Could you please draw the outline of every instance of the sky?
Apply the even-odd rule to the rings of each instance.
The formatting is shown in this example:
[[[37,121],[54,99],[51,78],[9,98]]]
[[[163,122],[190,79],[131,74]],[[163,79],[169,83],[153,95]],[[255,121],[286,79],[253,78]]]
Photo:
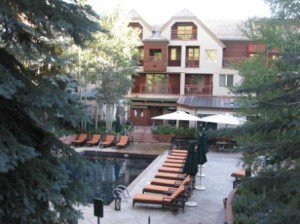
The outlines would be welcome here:
[[[133,9],[147,22],[151,25],[159,24],[167,22],[172,16],[184,9],[188,9],[190,11],[201,20],[245,20],[251,17],[257,16],[258,17],[266,17],[270,16],[269,6],[263,2],[265,0],[147,0],[149,1],[141,0],[88,0],[88,2],[100,15],[101,12],[110,13],[118,6],[126,12],[128,12]]]

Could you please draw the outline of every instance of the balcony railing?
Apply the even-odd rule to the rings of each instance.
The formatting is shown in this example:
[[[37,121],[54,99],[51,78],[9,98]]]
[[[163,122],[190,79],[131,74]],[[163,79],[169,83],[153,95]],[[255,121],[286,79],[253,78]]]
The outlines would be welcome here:
[[[186,59],[186,67],[199,67],[199,60],[196,60]]]
[[[185,95],[211,95],[212,93],[212,86],[210,85],[185,85]]]
[[[171,85],[169,84],[157,84],[151,85],[145,84],[141,84],[140,86],[139,93],[143,93],[160,94],[171,94],[172,90]]]
[[[197,38],[197,32],[196,30],[192,31],[188,31],[184,32],[180,31],[180,32],[177,30],[172,30],[171,33],[171,39],[174,40],[196,40]]]

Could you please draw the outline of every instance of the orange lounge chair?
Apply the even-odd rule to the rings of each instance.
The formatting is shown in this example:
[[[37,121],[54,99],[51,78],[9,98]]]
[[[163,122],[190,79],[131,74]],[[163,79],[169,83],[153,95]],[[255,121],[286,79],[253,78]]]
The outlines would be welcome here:
[[[71,142],[71,144],[77,146],[82,145],[86,142],[88,138],[88,134],[86,133],[80,133],[82,134],[78,134],[77,138]]]
[[[177,187],[181,184],[182,184],[183,181],[177,180],[168,179],[160,178],[155,178],[151,181],[151,185],[169,186],[170,187]]]
[[[180,153],[173,152],[169,155],[172,156],[176,156],[185,158],[187,155],[188,154]]]
[[[119,141],[116,145],[117,148],[122,148],[127,146],[128,144],[128,139],[129,141],[128,136],[124,136],[126,135],[122,136],[121,136]]]
[[[163,166],[157,169],[159,170],[157,171],[161,172],[176,173],[182,173],[182,168],[177,168],[167,167],[163,167]]]
[[[133,206],[137,203],[151,204],[155,204],[162,205],[163,210],[166,207],[164,206],[177,207],[181,207],[184,212],[184,206],[186,201],[186,197],[183,196],[185,189],[183,185],[181,185],[170,195],[162,195],[150,194],[146,194],[138,193],[140,194],[135,194],[133,198],[133,202],[132,206],[135,207]]]
[[[181,149],[172,149],[172,152],[170,153],[178,153],[182,154],[187,155],[187,150]]]
[[[114,141],[115,137],[114,135],[107,135],[105,139],[102,143],[101,145],[104,147],[108,147],[112,145]]]
[[[183,168],[184,164],[185,163],[169,163],[165,162],[165,164],[164,162],[162,166],[165,167],[179,168]]]
[[[93,134],[91,139],[86,142],[87,147],[88,146],[91,146],[98,145],[101,139],[101,135],[99,134]]]
[[[169,194],[173,192],[173,191],[177,189],[176,187],[165,186],[149,184],[143,188],[143,193],[147,192],[163,194]],[[189,191],[193,190],[192,189],[190,185],[191,185],[191,180],[190,176],[186,176],[184,180],[182,181],[181,185],[184,185],[186,190]],[[189,193],[191,192],[186,192]]]
[[[177,156],[170,155],[166,158],[168,159],[177,160],[185,160],[186,158],[187,157]]]
[[[165,163],[175,163],[179,164],[180,163],[184,163],[185,161],[185,159],[181,160],[171,159],[167,159],[166,158]]]
[[[174,180],[184,180],[187,176],[184,174],[169,173],[163,172],[158,172],[155,174],[155,178],[171,179]]]

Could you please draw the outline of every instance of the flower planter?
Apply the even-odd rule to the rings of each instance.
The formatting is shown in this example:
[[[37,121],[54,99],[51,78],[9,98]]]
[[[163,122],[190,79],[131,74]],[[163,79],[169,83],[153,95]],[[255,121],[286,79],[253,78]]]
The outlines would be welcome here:
[[[228,197],[223,199],[224,206],[225,212],[225,220],[224,224],[233,224],[233,219],[232,202],[233,198],[237,190],[237,188],[235,188],[229,193]]]
[[[172,139],[173,137],[174,139],[174,135],[168,134],[155,134],[154,136],[156,140],[158,140],[160,142],[167,143],[171,143]]]

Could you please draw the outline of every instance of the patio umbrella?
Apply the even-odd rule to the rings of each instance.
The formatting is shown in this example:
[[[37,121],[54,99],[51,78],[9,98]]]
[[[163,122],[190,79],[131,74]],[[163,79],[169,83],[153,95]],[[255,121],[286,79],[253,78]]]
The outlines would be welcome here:
[[[194,177],[197,173],[198,172],[198,168],[197,151],[198,153],[197,144],[194,142],[190,142],[189,144],[187,157],[183,168],[183,173],[185,173]]]
[[[207,140],[205,134],[201,133],[197,140],[198,148],[197,155],[197,159],[198,165],[200,165],[199,173],[200,179],[199,186],[196,186],[195,189],[200,190],[205,190],[205,188],[206,187],[202,186],[202,176],[205,176],[201,174],[203,173],[202,172],[203,164],[204,164],[208,161],[207,160],[206,154],[208,150],[207,149]]]
[[[154,117],[150,118],[152,119],[161,120],[170,120],[187,121],[202,121],[201,118],[198,117],[187,113],[183,111],[177,110],[179,111],[177,111],[170,113]]]
[[[187,157],[183,168],[183,173],[187,173],[186,174],[191,176],[192,180],[193,188],[194,188],[195,179],[195,175],[196,175],[198,171],[198,167],[197,152],[198,151],[196,142],[190,142],[189,144]],[[184,204],[187,206],[197,206],[197,204],[198,203],[189,201]]]
[[[231,114],[227,113],[223,114],[219,114],[208,116],[201,118],[201,121],[204,122],[218,123],[222,124],[237,125],[241,125],[247,121],[243,118],[237,117]]]

